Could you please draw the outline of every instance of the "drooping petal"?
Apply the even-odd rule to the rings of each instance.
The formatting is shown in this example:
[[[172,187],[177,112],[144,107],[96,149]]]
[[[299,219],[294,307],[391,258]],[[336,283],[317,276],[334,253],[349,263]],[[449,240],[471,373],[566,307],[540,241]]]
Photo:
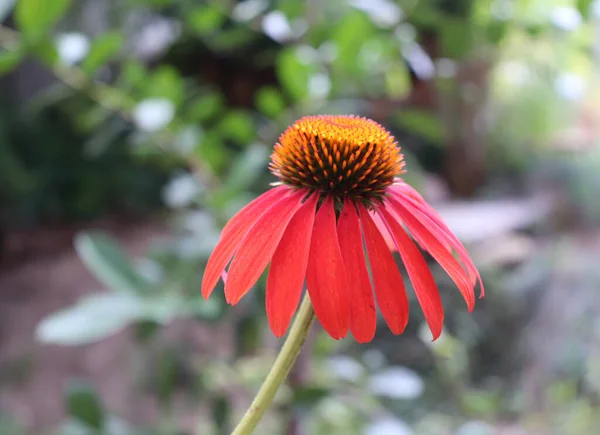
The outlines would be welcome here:
[[[333,200],[327,196],[316,214],[313,230],[306,276],[307,288],[317,317],[324,328],[332,338],[337,339],[343,338],[347,333],[349,325],[349,318],[350,312],[348,298],[348,292],[346,272],[339,244],[336,228],[336,218]]]
[[[350,329],[357,342],[362,343],[371,341],[374,336],[376,328],[376,314],[374,298],[365,259],[359,220],[354,204],[346,199],[337,226],[338,237],[347,275],[350,307]]]
[[[290,221],[273,255],[267,280],[266,291],[266,310],[269,324],[275,336],[280,337],[286,332],[290,321],[298,305],[304,282],[308,260],[312,233],[315,216],[315,210],[319,195],[312,195],[300,208]]]
[[[416,246],[401,225],[392,214],[383,207],[378,210],[384,222],[388,227],[393,237],[396,245],[414,288],[418,300],[430,329],[433,335],[434,340],[438,338],[442,331],[443,325],[444,313],[441,299],[434,279],[425,260]]]
[[[230,233],[236,231],[238,225],[237,220],[250,221],[255,222],[266,210],[266,209],[276,202],[284,196],[295,191],[289,187],[284,185],[281,185],[269,190],[252,201],[244,207],[231,219],[227,223],[222,229],[220,238],[222,239]]]
[[[393,195],[410,209],[417,212],[422,217],[424,216],[423,222],[438,236],[440,241],[450,249],[456,251],[467,270],[469,276],[474,286],[479,281],[480,289],[480,297],[484,297],[485,291],[481,277],[477,269],[473,263],[466,249],[458,239],[446,225],[441,217],[420,195],[414,188],[404,183],[399,183],[389,188]]]
[[[202,294],[204,298],[208,298],[212,292],[239,244],[249,229],[257,219],[279,200],[288,194],[292,190],[284,185],[270,190],[264,194],[259,196],[236,214],[231,219],[224,228],[219,241],[209,259],[203,276],[202,285]]]
[[[390,207],[394,210],[409,230],[414,238],[423,246],[450,276],[457,286],[467,304],[468,310],[473,311],[475,300],[473,286],[467,272],[453,255],[451,251],[447,249],[443,242],[445,240],[437,227],[415,208],[411,208],[410,204],[403,203],[392,196],[389,200]]]
[[[389,231],[387,227],[378,213],[373,212],[369,212],[374,222],[379,230],[390,250],[394,253],[397,249],[394,240]]]
[[[357,204],[359,215],[365,239],[374,286],[376,299],[383,316],[391,331],[395,334],[402,334],[408,322],[409,312],[409,305],[402,277],[397,267],[392,253],[388,248],[384,239],[367,210],[362,204]]]
[[[225,284],[225,296],[228,303],[234,305],[245,295],[256,282],[268,264],[290,220],[300,207],[302,198],[306,195],[306,191],[298,191],[281,199],[259,218],[249,230],[240,243],[229,269],[227,280]]]

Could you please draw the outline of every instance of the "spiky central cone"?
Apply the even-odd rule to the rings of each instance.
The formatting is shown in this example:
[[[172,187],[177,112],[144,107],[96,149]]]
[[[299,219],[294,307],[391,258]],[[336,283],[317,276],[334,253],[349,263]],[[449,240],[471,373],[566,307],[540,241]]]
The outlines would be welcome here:
[[[393,136],[377,123],[369,119],[352,116],[323,116],[308,116],[300,119],[283,133],[275,147],[271,159],[270,169],[283,183],[329,194],[337,198],[348,198],[358,201],[369,203],[382,197],[386,188],[394,182],[394,178],[403,173],[404,161],[399,148]]]

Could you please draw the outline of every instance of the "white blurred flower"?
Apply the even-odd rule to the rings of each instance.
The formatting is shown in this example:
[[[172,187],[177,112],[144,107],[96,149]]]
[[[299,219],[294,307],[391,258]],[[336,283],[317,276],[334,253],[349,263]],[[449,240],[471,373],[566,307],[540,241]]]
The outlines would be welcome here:
[[[424,382],[418,374],[408,368],[402,367],[391,367],[372,376],[369,383],[369,388],[372,393],[376,395],[383,396],[395,399],[413,399],[418,397],[424,392]]]
[[[269,4],[266,0],[246,0],[236,4],[232,11],[231,15],[234,20],[239,21],[249,21],[255,18],[268,8]]]
[[[510,83],[517,85],[521,85],[525,83],[530,79],[532,74],[530,69],[527,65],[522,62],[516,61],[507,61],[499,65],[499,72],[504,80]]]
[[[317,50],[320,60],[326,63],[331,62],[337,57],[338,53],[338,49],[335,43],[331,41],[327,41],[320,45]]]
[[[557,93],[564,98],[571,101],[576,101],[582,98],[586,91],[586,84],[584,78],[579,75],[571,73],[565,73],[556,78],[554,85]]]
[[[175,112],[175,106],[170,100],[162,98],[154,98],[144,100],[137,104],[133,112],[133,119],[137,128],[145,132],[155,132],[160,130],[169,124],[173,119]]]
[[[412,435],[413,431],[408,424],[401,420],[396,418],[387,417],[376,421],[368,425],[365,432],[365,435]]]
[[[280,11],[273,11],[264,16],[262,23],[262,29],[265,34],[277,42],[284,42],[292,38],[293,34],[292,28],[285,14]]]
[[[457,71],[457,66],[456,62],[451,59],[445,58],[441,58],[437,60],[435,64],[437,73],[438,76],[444,78],[450,78],[455,76]]]
[[[398,5],[388,0],[350,0],[350,5],[367,13],[374,23],[382,27],[391,27],[399,23],[403,16],[403,11]]]
[[[594,18],[600,18],[600,0],[595,0],[590,6],[590,15]]]
[[[433,78],[435,74],[435,67],[433,62],[429,56],[420,45],[413,43],[414,44],[407,45],[403,52],[405,58],[414,72],[420,79],[425,80]]]
[[[572,7],[558,7],[553,9],[551,17],[552,23],[557,27],[563,30],[568,31],[572,31],[578,28],[582,23],[582,17],[579,11]]]
[[[173,20],[161,18],[155,20],[144,27],[139,33],[135,39],[134,50],[136,55],[146,59],[151,59],[157,57],[171,46],[178,39],[181,34],[182,28],[181,23]]]
[[[299,62],[305,65],[309,65],[314,63],[319,59],[319,54],[317,50],[311,46],[304,44],[297,46],[295,52],[296,56]]]
[[[494,427],[485,422],[481,421],[470,421],[460,426],[456,432],[456,435],[494,435],[495,431]]]
[[[372,370],[378,370],[382,368],[386,363],[386,358],[384,354],[380,350],[376,349],[369,349],[364,353],[362,358],[366,365]]]
[[[63,64],[72,65],[84,59],[90,49],[90,41],[83,33],[66,33],[59,35],[56,39],[56,47],[59,59]]]
[[[189,174],[184,174],[174,177],[165,187],[163,193],[163,199],[168,206],[174,208],[180,208],[189,205],[195,197],[201,190],[195,178]]]
[[[320,98],[326,97],[329,93],[331,89],[331,81],[328,74],[322,73],[317,73],[312,76],[309,81],[308,86],[310,94],[315,97]]]
[[[329,368],[338,378],[349,381],[355,382],[364,374],[365,370],[361,364],[353,358],[346,356],[340,355],[329,358],[327,364]]]
[[[146,279],[152,283],[156,284],[163,278],[164,274],[163,268],[160,264],[153,260],[146,258],[142,258],[137,261],[136,268],[137,272]]]

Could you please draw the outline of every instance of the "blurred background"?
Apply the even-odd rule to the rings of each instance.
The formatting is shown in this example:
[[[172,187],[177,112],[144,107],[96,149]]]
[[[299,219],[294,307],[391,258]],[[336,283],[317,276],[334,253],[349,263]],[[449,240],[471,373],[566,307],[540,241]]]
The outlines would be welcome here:
[[[437,208],[471,252],[486,284],[487,295],[469,315],[459,293],[440,268],[432,264],[446,307],[446,332],[433,344],[415,300],[407,332],[395,338],[382,323],[372,344],[358,345],[350,338],[334,342],[316,326],[298,363],[257,433],[283,435],[588,435],[600,432],[600,199],[600,0],[0,0],[0,435],[228,435],[265,376],[281,344],[266,327],[263,280],[236,308],[226,307],[220,288],[205,302],[198,292],[205,262],[227,219],[275,180],[266,169],[270,151],[284,128],[302,115],[352,113],[373,118],[394,132],[408,160],[406,178]]]

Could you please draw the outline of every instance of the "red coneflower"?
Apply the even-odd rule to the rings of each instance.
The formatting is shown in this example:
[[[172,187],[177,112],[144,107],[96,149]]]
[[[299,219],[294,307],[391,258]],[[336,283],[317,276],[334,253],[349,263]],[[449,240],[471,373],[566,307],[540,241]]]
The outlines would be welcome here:
[[[463,245],[450,231],[439,216],[415,190],[398,178],[404,171],[403,157],[393,136],[373,120],[353,116],[307,116],[297,121],[282,134],[271,157],[270,170],[280,181],[277,186],[255,199],[232,218],[224,228],[219,241],[208,261],[202,284],[202,294],[207,299],[231,261],[225,282],[225,298],[233,306],[251,289],[270,262],[266,292],[266,310],[271,329],[278,338],[284,334],[298,305],[305,280],[316,317],[334,340],[344,337],[349,329],[358,342],[368,342],[373,338],[376,327],[375,301],[393,334],[402,334],[408,322],[409,304],[402,278],[386,240],[394,245],[404,263],[427,322],[435,340],[442,331],[444,314],[441,299],[432,275],[420,251],[413,240],[442,266],[456,284],[471,311],[475,302],[474,287],[479,280],[482,297],[484,292],[480,276]]]

